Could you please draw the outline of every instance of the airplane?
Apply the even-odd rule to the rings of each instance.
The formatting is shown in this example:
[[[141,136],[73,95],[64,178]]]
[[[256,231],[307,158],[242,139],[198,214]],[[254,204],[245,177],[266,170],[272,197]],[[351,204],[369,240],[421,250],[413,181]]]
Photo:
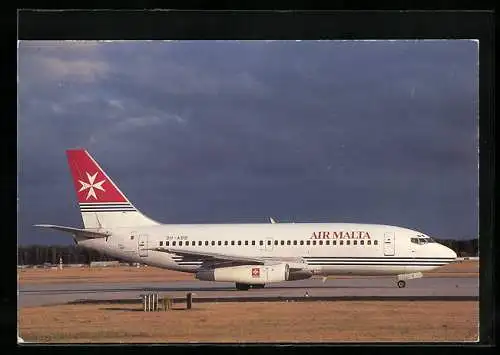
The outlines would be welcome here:
[[[333,223],[276,223],[272,218],[269,223],[233,224],[162,224],[141,213],[128,199],[88,152],[83,149],[68,149],[66,153],[76,192],[84,228],[45,224],[38,224],[34,226],[70,233],[77,245],[99,251],[121,260],[172,270],[193,273],[196,279],[204,281],[234,282],[237,290],[248,290],[252,288],[263,288],[266,284],[305,279],[318,275],[325,279],[332,276],[347,275],[371,276],[382,275],[396,276],[396,283],[399,288],[405,287],[408,279],[422,277],[422,272],[432,270],[455,261],[457,256],[454,251],[421,232],[401,227],[375,224]]]

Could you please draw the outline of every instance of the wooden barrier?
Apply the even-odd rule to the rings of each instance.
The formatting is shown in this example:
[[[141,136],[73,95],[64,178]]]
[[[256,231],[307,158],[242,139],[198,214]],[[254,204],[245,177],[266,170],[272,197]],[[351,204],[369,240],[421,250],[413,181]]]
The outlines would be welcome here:
[[[169,297],[163,297],[162,300],[163,311],[166,311],[172,309],[172,299]]]
[[[158,293],[149,293],[145,294],[141,294],[140,296],[142,299],[144,312],[159,311],[161,308],[163,311],[172,310],[173,299],[169,296],[165,296],[162,298],[159,297]],[[192,309],[192,298],[194,294],[190,292],[186,294],[186,309]]]

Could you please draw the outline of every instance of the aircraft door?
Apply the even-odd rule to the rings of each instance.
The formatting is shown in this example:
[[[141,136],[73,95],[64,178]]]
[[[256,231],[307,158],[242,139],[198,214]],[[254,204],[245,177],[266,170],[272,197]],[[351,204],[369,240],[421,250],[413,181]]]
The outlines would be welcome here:
[[[384,242],[383,247],[385,256],[393,256],[395,253],[395,241],[394,232],[387,232],[385,233],[384,234]]]
[[[138,237],[138,252],[140,257],[147,257],[148,255],[148,235],[146,234],[139,234]]]

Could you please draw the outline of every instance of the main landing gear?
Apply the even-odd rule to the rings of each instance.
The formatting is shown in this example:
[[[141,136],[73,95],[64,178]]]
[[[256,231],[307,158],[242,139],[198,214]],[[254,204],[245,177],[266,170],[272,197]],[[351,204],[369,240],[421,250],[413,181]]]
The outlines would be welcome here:
[[[261,289],[265,287],[265,284],[255,284],[253,285],[241,283],[236,283],[236,289],[241,291],[245,291],[251,289],[249,288]]]
[[[250,289],[250,285],[249,284],[237,283],[236,284],[236,289],[240,291],[245,291]]]
[[[404,288],[406,286],[406,282],[403,280],[399,280],[397,283],[398,288]]]

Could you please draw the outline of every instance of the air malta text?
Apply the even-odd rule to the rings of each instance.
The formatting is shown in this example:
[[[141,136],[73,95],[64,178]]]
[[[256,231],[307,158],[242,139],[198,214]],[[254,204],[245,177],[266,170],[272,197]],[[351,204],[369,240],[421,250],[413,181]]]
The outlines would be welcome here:
[[[371,239],[369,232],[365,231],[335,231],[331,232],[327,231],[320,231],[318,232],[313,232],[310,239]]]

